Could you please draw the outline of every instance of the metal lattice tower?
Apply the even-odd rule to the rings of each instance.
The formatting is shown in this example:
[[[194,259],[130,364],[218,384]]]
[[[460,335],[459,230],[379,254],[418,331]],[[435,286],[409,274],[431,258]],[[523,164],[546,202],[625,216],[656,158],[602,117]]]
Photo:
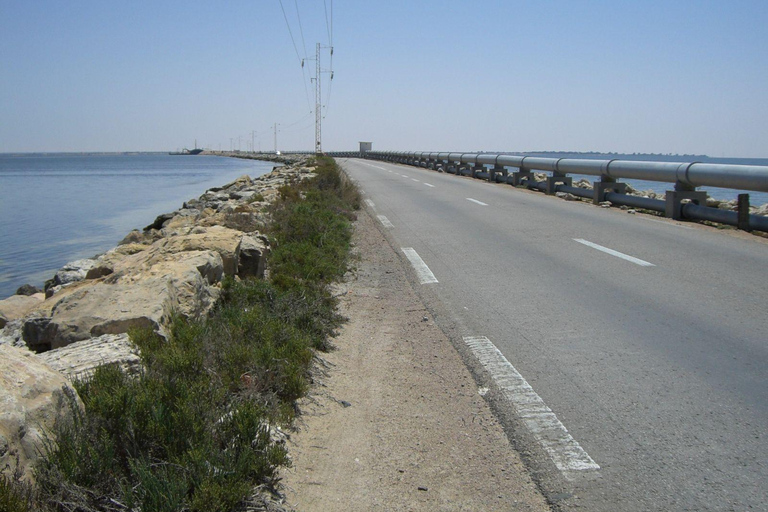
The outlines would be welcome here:
[[[315,150],[316,154],[322,153],[321,132],[322,113],[321,96],[321,82],[320,78],[321,74],[321,65],[320,58],[321,44],[317,42],[316,49],[316,55],[315,96]]]

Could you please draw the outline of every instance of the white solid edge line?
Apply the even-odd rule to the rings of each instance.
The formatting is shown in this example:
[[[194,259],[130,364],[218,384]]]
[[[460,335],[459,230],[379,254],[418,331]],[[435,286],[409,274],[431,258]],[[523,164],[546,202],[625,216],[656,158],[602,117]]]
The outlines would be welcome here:
[[[572,239],[575,241],[582,244],[600,251],[625,260],[641,266],[655,266],[654,264],[614,250],[588,241],[583,239]]]
[[[377,217],[385,228],[394,228],[394,226],[391,222],[386,216],[382,215],[377,215]]]
[[[422,183],[425,185],[429,187],[430,187],[434,188],[435,186],[431,184],[427,183]]]
[[[488,206],[488,204],[472,198],[465,198],[469,201],[473,202],[482,206]]]
[[[438,281],[426,264],[413,248],[401,248],[407,258],[416,272],[420,284],[438,283]]]
[[[551,458],[560,471],[567,476],[570,472],[589,470],[599,470],[600,466],[596,463],[570,434],[554,413],[521,375],[490,340],[484,336],[466,336],[462,339],[478,360],[490,374],[504,396],[513,406],[530,432]]]

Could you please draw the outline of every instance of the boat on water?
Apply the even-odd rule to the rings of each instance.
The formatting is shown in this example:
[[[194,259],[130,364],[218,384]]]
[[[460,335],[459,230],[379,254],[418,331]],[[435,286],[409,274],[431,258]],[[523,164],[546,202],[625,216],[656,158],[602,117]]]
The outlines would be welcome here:
[[[204,150],[199,148],[189,149],[184,148],[182,151],[178,152],[170,152],[169,155],[197,155],[204,151]]]
[[[194,149],[189,150],[191,149],[184,148],[182,151],[178,152],[170,152],[169,155],[197,155],[203,152],[204,150],[205,149],[197,148],[197,142],[195,139],[195,145]]]

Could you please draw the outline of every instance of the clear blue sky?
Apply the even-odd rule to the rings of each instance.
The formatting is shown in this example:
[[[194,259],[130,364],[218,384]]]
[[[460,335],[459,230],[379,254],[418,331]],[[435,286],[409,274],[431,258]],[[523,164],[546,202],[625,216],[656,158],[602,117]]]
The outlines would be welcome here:
[[[329,75],[322,76],[324,110],[323,149],[354,149],[360,139],[373,141],[375,150],[561,150],[708,154],[712,156],[768,157],[768,1],[693,1],[520,1],[282,0],[301,57],[314,58],[316,42],[330,42],[324,8],[333,6],[334,81],[328,100]],[[281,150],[313,149],[314,61],[301,68],[278,0],[211,2],[179,1],[104,1],[0,0],[0,152],[169,150],[192,145],[229,149],[231,138],[245,150],[255,129],[257,150],[273,148],[272,123],[281,123],[277,144]],[[328,51],[324,50],[321,63],[329,69]]]

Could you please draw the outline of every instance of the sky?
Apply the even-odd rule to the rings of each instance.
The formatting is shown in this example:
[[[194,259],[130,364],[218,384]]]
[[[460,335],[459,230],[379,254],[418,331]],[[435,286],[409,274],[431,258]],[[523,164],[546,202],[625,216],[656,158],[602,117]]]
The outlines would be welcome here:
[[[279,151],[314,149],[316,44],[321,43],[322,148],[327,151],[356,149],[359,141],[372,141],[374,149],[404,151],[591,151],[624,153],[703,154],[716,157],[768,157],[768,3],[764,0],[697,1],[413,0],[263,0],[216,2],[169,0],[118,2],[106,1],[0,0],[0,152],[95,151],[171,151],[196,145],[212,149],[274,150],[274,123]]]

